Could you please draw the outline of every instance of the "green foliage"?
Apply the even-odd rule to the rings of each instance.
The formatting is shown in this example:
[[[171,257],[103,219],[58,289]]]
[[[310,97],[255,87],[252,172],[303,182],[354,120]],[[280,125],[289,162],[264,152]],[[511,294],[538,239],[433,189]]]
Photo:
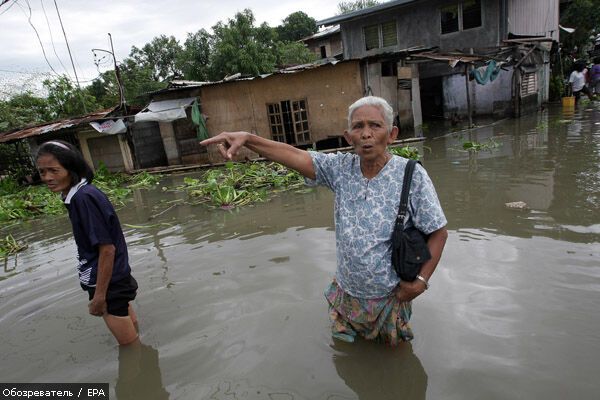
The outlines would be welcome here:
[[[477,152],[482,150],[486,150],[490,151],[501,146],[501,143],[496,142],[493,138],[490,138],[487,143],[479,143],[475,141],[465,141],[462,146],[464,150],[471,152]]]
[[[0,175],[7,175],[19,181],[35,173],[35,169],[32,163],[30,153],[29,147],[23,140],[11,143],[0,143]]]
[[[300,10],[289,15],[282,21],[283,23],[275,28],[280,41],[294,42],[318,32],[318,28],[315,19],[310,17],[305,13]]]
[[[310,63],[316,60],[317,56],[306,48],[301,42],[279,42],[277,45],[277,65],[281,67]]]
[[[214,38],[213,50],[210,57],[210,79],[219,80],[228,75],[238,73],[255,76],[264,73],[269,73],[274,70],[276,61],[275,46],[276,32],[265,23],[258,27],[254,26],[255,17],[250,9],[246,9],[242,12],[238,12],[233,19],[229,19],[226,23],[220,22],[213,26]]]
[[[304,186],[304,179],[296,172],[276,163],[253,162],[249,163],[235,163],[229,162],[222,168],[208,170],[201,179],[184,178],[184,184],[174,190],[186,190],[190,196],[198,199],[197,203],[208,203],[221,208],[228,208],[237,207],[260,201],[265,201],[268,196],[268,191],[287,190]]]
[[[10,130],[28,125],[41,123],[50,119],[50,109],[47,100],[36,96],[31,92],[25,92],[20,94],[16,94],[6,101],[0,100],[0,132]]]
[[[356,0],[354,1],[340,2],[338,5],[338,14],[340,15],[367,8],[380,4],[377,0]]]
[[[179,69],[187,80],[204,81],[208,80],[208,67],[211,48],[212,37],[204,28],[194,33],[188,33],[184,46],[177,59],[177,65]]]
[[[151,70],[153,81],[160,81],[179,76],[181,75],[181,71],[177,66],[177,61],[183,49],[174,36],[161,35],[154,38],[148,43],[144,45],[141,49],[133,46],[129,56],[137,65],[143,69],[145,68]]]
[[[66,211],[59,195],[53,193],[44,185],[23,188],[18,185],[14,179],[10,178],[0,179],[0,222],[35,218],[44,215],[59,215]],[[155,187],[161,179],[161,175],[151,175],[146,172],[131,176],[121,173],[115,173],[109,172],[104,165],[97,169],[93,183],[108,196],[114,205],[123,205],[125,199],[131,195],[133,188],[148,188]]]
[[[549,96],[550,100],[560,100],[564,96],[565,92],[564,83],[564,79],[558,74],[553,74],[549,82]]]
[[[590,38],[593,34],[600,33],[600,2],[597,0],[574,0],[566,5],[566,8],[560,17],[560,25],[575,28],[574,33],[570,33],[561,32],[560,39],[564,54],[574,54],[578,58],[583,58],[587,57],[585,50],[593,44]],[[565,68],[565,72],[570,70]]]
[[[27,245],[16,241],[13,236],[9,234],[9,235],[4,238],[0,238],[0,260],[5,259],[10,256],[15,254],[27,248]]]
[[[55,78],[44,80],[43,84],[48,92],[47,100],[50,111],[50,118],[55,119],[66,118],[75,116],[79,116],[100,109],[95,98],[85,90],[80,90],[74,86],[70,79],[67,76],[63,75]]]
[[[407,145],[403,147],[392,147],[388,148],[388,151],[393,154],[396,155],[409,159],[419,160],[422,157],[420,156],[418,148]]]

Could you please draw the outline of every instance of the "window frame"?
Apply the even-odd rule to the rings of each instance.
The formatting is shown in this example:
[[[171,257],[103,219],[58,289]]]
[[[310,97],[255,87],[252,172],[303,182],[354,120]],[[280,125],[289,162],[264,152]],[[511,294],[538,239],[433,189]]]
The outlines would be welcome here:
[[[278,102],[266,103],[268,121],[272,140],[277,141],[295,146],[312,143],[312,138],[309,117],[308,102],[306,98],[298,99],[286,99]],[[294,139],[294,144],[288,141],[288,134]],[[283,103],[288,103],[290,109],[284,109]],[[286,127],[287,123],[293,132],[286,131]]]
[[[439,8],[440,19],[440,35],[449,35],[462,32],[468,30],[475,29],[483,27],[482,0],[463,0],[456,3],[450,4],[444,6]],[[478,7],[479,11],[479,25],[466,28],[464,26],[464,3],[474,1]],[[445,32],[443,31],[442,16],[443,10],[452,8],[457,7],[457,30],[454,30]]]
[[[367,25],[362,28],[364,47],[364,51],[372,51],[370,50],[393,47],[398,45],[398,26],[396,18],[380,23]],[[384,26],[391,27],[393,25],[394,35],[384,35]],[[386,43],[384,39],[393,37],[393,42]],[[374,45],[375,36],[374,34],[376,30],[377,45]]]

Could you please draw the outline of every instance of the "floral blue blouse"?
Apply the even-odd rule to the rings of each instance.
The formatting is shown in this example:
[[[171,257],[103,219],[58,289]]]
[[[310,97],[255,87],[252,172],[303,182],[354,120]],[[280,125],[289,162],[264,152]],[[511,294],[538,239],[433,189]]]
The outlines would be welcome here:
[[[399,205],[405,167],[408,160],[398,156],[393,156],[375,178],[368,179],[363,176],[360,167],[360,159],[355,153],[327,153],[310,152],[316,173],[316,180],[304,179],[309,186],[325,185],[335,193],[334,214],[335,219],[337,264],[336,279],[341,288],[347,293],[357,298],[379,298],[389,296],[400,281],[391,265],[391,237]],[[445,226],[447,222],[433,185],[425,169],[417,164],[413,176],[409,199],[407,226],[415,226],[423,232],[428,234]]]

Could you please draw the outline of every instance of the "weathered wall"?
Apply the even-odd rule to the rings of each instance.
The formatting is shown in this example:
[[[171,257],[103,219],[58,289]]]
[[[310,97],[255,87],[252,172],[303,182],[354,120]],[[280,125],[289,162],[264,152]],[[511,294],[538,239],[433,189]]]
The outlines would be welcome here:
[[[168,161],[166,155],[164,145],[160,133],[158,122],[139,122],[130,126],[133,143],[135,148],[137,165],[140,168],[148,168],[168,165]]]
[[[469,87],[472,110],[474,115],[491,115],[504,116],[509,113],[511,106],[511,87],[512,71],[504,71],[503,69],[495,80],[484,85],[480,85],[475,80],[469,81]],[[460,116],[467,116],[467,108],[465,80],[464,74],[455,74],[443,77],[444,109],[444,114],[445,118],[449,118],[455,113]]]
[[[482,26],[462,31],[441,35],[440,7],[452,4],[457,4],[458,0],[430,0],[386,10],[380,13],[342,23],[341,27],[344,45],[344,55],[345,59],[357,58],[398,51],[415,46],[437,46],[442,50],[449,50],[486,47],[498,45],[500,41],[499,11],[499,0],[482,0]],[[365,26],[387,22],[393,19],[397,21],[398,44],[394,46],[369,50],[365,50],[363,31]]]
[[[315,39],[308,41],[306,41],[306,45],[309,51],[316,54],[317,58],[321,58],[321,46],[325,46],[326,50],[326,57],[333,57],[339,54],[343,54],[343,48],[342,44],[341,33],[336,34],[322,39]]]
[[[119,141],[119,135],[103,135],[101,136],[80,134],[80,140],[85,140],[90,153],[94,169],[100,168],[99,167],[102,162],[109,171],[120,171],[127,170],[124,160]]]
[[[278,103],[285,100],[297,100],[306,99],[312,143],[342,134],[347,125],[347,109],[350,104],[362,96],[363,85],[358,61],[348,61],[291,74],[277,74],[262,79],[258,78],[252,80],[231,82],[203,87],[201,97],[202,111],[207,117],[207,127],[212,137],[222,131],[232,131],[245,130],[267,138],[271,138],[267,109],[267,103]]]

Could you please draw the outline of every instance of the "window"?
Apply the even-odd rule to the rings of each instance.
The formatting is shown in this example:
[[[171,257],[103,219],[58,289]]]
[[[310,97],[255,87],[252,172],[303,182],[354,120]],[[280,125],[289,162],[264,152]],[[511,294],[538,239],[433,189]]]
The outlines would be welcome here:
[[[443,7],[440,9],[441,33],[444,34],[461,31],[482,26],[481,9],[481,0],[466,0],[458,4]]]
[[[521,85],[521,89],[520,94],[522,98],[529,95],[536,94],[538,89],[537,82],[537,76],[535,72],[531,73],[526,73],[522,76]]]
[[[364,27],[363,31],[365,43],[365,49],[369,50],[378,48],[394,46],[398,44],[396,21],[392,20],[381,24],[372,25]]]
[[[381,25],[383,47],[393,46],[397,45],[397,40],[396,21],[391,21]]]
[[[396,76],[398,75],[397,70],[397,62],[393,61],[382,61],[381,64],[381,76],[385,77],[386,76]]]
[[[481,7],[480,0],[470,0],[462,3],[463,30],[469,29],[481,26]]]
[[[271,136],[273,140],[294,145],[306,144],[311,142],[311,138],[308,119],[307,103],[305,99],[299,100],[285,100],[278,103],[273,103],[267,104],[267,109],[270,127],[271,127]]]
[[[458,5],[453,5],[451,6],[443,7],[441,10],[441,33],[444,34],[459,31]]]
[[[320,54],[321,58],[327,58],[326,50],[326,46],[320,46]]]
[[[364,28],[365,46],[366,50],[370,50],[374,48],[379,48],[379,34],[378,25],[373,25]]]

